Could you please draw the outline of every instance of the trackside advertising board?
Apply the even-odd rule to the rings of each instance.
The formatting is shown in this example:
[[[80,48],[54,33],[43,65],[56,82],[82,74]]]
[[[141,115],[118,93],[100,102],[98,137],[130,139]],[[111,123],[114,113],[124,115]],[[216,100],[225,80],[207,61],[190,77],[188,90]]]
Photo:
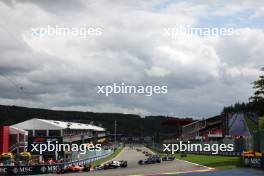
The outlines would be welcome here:
[[[58,164],[54,165],[45,165],[27,166],[1,166],[0,169],[0,175],[31,175],[40,174],[53,173],[61,169],[64,166],[61,164]]]
[[[34,175],[52,173],[56,173],[56,172],[61,170],[62,169],[66,166],[75,165],[83,166],[88,164],[92,162],[93,161],[103,158],[111,154],[112,154],[113,151],[110,152],[103,155],[85,159],[76,161],[63,163],[51,165],[43,165],[25,166],[0,166],[0,175],[9,175],[7,176],[14,175]]]
[[[243,161],[244,166],[252,168],[259,168],[264,169],[264,157],[245,157],[244,156]]]

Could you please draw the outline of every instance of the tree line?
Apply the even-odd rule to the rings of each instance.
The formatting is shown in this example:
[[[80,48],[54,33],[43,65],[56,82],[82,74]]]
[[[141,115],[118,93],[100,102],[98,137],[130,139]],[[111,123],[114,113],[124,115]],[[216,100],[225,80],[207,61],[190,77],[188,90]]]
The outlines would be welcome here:
[[[254,90],[254,94],[250,97],[248,102],[236,103],[235,104],[224,108],[223,111],[224,112],[252,112],[256,113],[260,116],[263,116],[264,114],[264,67],[260,70],[262,70],[262,73],[257,80],[252,83],[252,86]]]

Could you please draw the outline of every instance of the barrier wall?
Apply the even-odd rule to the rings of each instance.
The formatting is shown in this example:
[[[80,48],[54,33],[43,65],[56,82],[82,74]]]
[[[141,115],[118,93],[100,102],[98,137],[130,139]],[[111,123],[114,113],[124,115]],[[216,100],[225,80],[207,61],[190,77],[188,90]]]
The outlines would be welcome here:
[[[69,162],[51,165],[44,165],[26,166],[0,166],[0,175],[32,175],[41,174],[54,173],[62,169],[66,166],[74,165],[78,165],[81,166],[86,165],[92,162],[106,157],[112,154],[113,152],[113,150],[108,150],[108,152],[106,152],[102,155],[98,156],[99,155],[92,157],[76,161]]]
[[[243,163],[245,167],[254,168],[264,169],[264,157],[243,157]]]

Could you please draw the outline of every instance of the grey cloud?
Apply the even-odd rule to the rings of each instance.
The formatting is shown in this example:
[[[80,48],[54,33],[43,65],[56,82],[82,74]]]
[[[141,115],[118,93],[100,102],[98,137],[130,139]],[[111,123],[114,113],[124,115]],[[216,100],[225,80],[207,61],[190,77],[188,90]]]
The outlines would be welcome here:
[[[32,13],[32,19],[20,18],[21,23],[11,25],[0,29],[0,49],[1,53],[0,64],[0,72],[5,75],[0,78],[0,103],[6,103],[27,106],[33,106],[57,109],[130,112],[139,113],[188,116],[208,116],[215,115],[221,112],[223,106],[231,104],[237,101],[246,101],[252,92],[250,83],[257,78],[258,66],[263,64],[263,32],[254,29],[249,33],[245,32],[242,36],[232,36],[228,38],[217,38],[205,40],[196,36],[174,40],[167,38],[162,35],[164,27],[170,27],[185,21],[192,23],[198,23],[200,18],[195,15],[187,15],[153,10],[153,4],[134,2],[127,3],[122,1],[113,5],[104,1],[93,1],[89,4],[85,1],[70,1],[66,4],[59,1],[52,2],[54,6],[50,6],[48,1],[34,1],[35,6],[31,6],[31,1],[27,1],[23,6],[28,6]],[[68,24],[72,26],[83,24],[96,24],[103,28],[102,36],[83,39],[74,38],[45,37],[41,39],[34,38],[24,35],[25,29],[35,25],[45,26],[59,23]],[[168,85],[168,94],[149,97],[138,95],[115,95],[107,97],[96,94],[96,86],[111,84],[115,82],[138,85]],[[18,14],[22,13],[24,9],[11,10],[4,9],[9,13],[10,18],[0,20],[5,24],[9,24],[11,19],[16,19]],[[41,13],[44,17],[43,22],[33,18]],[[200,14],[200,8],[196,8],[195,14]],[[50,14],[57,14],[56,18],[50,18]],[[45,12],[40,12],[38,7],[43,8]],[[68,21],[71,14],[74,21]],[[15,39],[9,36],[15,34]]]

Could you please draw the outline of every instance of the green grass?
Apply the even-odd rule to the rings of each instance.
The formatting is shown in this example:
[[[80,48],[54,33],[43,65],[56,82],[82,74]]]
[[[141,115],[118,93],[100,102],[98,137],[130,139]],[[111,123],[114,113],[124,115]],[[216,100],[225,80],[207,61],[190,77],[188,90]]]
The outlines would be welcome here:
[[[173,154],[175,155],[177,159],[184,160],[195,163],[200,164],[205,166],[214,168],[218,170],[234,169],[243,167],[242,166],[242,161],[241,157],[230,157],[226,156],[210,155],[203,155],[191,154],[187,154],[187,157],[180,157],[180,154]],[[164,155],[164,153],[162,153],[153,148],[148,148],[152,151],[160,155]]]
[[[257,124],[252,121],[252,120],[247,117],[245,119],[248,127],[251,134],[254,134],[252,133],[258,130],[258,128]]]
[[[176,158],[179,159],[184,160],[195,163],[210,167],[220,170],[231,169],[239,168],[242,167],[241,157],[229,157],[225,156],[209,155],[203,155],[187,154],[187,157],[180,157],[180,154],[175,154]]]
[[[125,148],[121,147],[119,148],[110,155],[108,157],[97,160],[93,162],[92,163],[92,167],[94,167],[110,160],[111,160],[117,156],[117,155]]]

